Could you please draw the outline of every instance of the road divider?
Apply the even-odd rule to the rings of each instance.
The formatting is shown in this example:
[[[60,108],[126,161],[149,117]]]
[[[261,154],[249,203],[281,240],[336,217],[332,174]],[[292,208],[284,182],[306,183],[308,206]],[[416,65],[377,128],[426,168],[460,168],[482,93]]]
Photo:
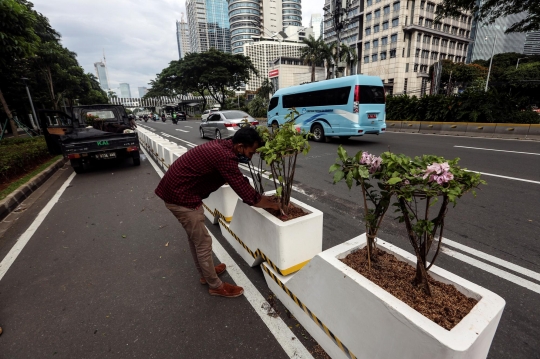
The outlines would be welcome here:
[[[387,131],[392,132],[418,133],[463,136],[489,138],[514,139],[529,140],[540,140],[540,124],[524,124],[502,123],[449,122],[410,121],[386,121],[387,127]]]

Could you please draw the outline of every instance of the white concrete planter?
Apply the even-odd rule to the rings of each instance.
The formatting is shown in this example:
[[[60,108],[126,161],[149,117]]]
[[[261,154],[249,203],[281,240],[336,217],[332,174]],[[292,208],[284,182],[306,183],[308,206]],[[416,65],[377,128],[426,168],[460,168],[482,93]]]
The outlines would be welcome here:
[[[218,219],[220,218],[229,223],[232,219],[235,208],[239,197],[229,185],[224,185],[214,192],[207,198],[203,200],[204,210],[205,216],[214,224],[218,224]]]
[[[365,246],[366,236],[363,235],[320,253],[296,274],[288,277],[280,276],[270,267],[263,263],[265,277],[270,288],[332,358],[348,358],[353,356],[357,358],[394,358],[407,359],[432,358],[473,359],[486,358],[505,305],[504,299],[492,292],[436,266],[431,267],[430,274],[436,280],[453,285],[465,295],[476,298],[478,302],[468,315],[450,331],[446,330],[422,315],[339,260]],[[411,254],[379,239],[377,245],[382,249],[393,254],[399,259],[415,266],[416,258]],[[281,288],[279,281],[287,290]]]
[[[280,273],[286,275],[296,272],[322,250],[323,213],[316,209],[291,197],[291,202],[310,214],[288,221],[284,222],[262,209],[248,206],[239,199],[235,209],[231,223],[228,225],[222,221],[219,222],[224,236],[250,266],[258,265],[262,260],[268,261],[272,267]]]

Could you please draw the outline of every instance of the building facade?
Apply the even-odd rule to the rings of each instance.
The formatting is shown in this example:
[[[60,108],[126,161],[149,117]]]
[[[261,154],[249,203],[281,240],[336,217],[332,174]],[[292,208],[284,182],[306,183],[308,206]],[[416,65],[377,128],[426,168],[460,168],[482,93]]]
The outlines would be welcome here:
[[[259,38],[254,41],[244,44],[244,54],[250,58],[259,74],[258,76],[252,73],[249,81],[246,85],[246,90],[251,91],[256,91],[262,84],[265,79],[268,78],[269,67],[279,58],[299,58],[301,54],[300,49],[306,45],[296,41],[279,41],[274,38]]]
[[[317,13],[318,14],[312,14],[310,19],[309,26],[309,27],[313,29],[313,35],[315,39],[319,39],[320,37],[323,33],[323,18],[321,14]]]
[[[123,98],[131,98],[132,96],[131,97],[130,85],[127,83],[121,83],[119,84],[120,88],[120,97]]]
[[[190,38],[188,24],[184,21],[183,14],[182,15],[181,21],[177,21],[176,23],[177,39],[177,43],[179,55],[179,59],[183,59],[186,54],[191,52]]]
[[[148,91],[149,90],[145,87],[138,87],[138,92],[139,98],[142,98]]]
[[[99,81],[101,89],[105,91],[109,91],[110,89],[107,70],[106,65],[104,62],[95,62],[94,65],[96,73],[96,75]]]
[[[284,30],[289,26],[302,26],[302,11],[301,0],[230,0],[228,8],[229,19],[231,30],[232,53],[244,53],[244,44],[254,41],[251,37],[270,37]]]
[[[298,58],[282,57],[274,61],[269,68],[268,77],[271,81],[274,87],[274,91],[284,88],[311,82],[312,69],[310,65],[305,65],[301,59]],[[325,80],[326,72],[324,67],[316,67],[315,72],[315,81],[320,81]]]
[[[389,92],[422,95],[429,92],[429,67],[440,60],[446,59],[456,62],[465,62],[471,41],[472,15],[463,14],[457,18],[446,18],[435,24],[435,11],[441,0],[426,1],[422,0],[362,0],[356,2],[352,1],[349,10],[348,20],[341,35],[342,42],[356,48],[358,56],[357,73],[380,76]],[[332,20],[333,0],[328,0],[325,4],[325,42],[335,42],[337,38]],[[339,67],[345,67],[344,63]]]
[[[513,24],[522,20],[528,15],[525,11],[524,13],[511,15],[503,18],[499,18],[492,24],[483,24],[473,20],[471,31],[471,38],[472,40],[468,55],[468,61],[471,62],[477,60],[486,60],[491,58],[492,52],[495,54],[510,52],[523,53],[524,49],[526,33],[517,33],[505,34],[505,31]],[[495,43],[495,36],[497,39]]]
[[[230,53],[231,51],[231,42],[227,0],[186,0],[186,7],[188,20],[190,49],[191,52],[204,52],[212,48]]]
[[[524,54],[527,55],[540,55],[540,31],[534,31],[536,32],[531,32],[526,34],[526,39],[524,47]]]

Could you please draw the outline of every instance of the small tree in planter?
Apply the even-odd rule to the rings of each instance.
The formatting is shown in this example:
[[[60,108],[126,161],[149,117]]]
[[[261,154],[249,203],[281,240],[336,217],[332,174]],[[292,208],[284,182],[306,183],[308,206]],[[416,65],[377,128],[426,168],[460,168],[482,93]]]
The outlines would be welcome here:
[[[392,190],[396,195],[398,201],[394,205],[400,213],[399,221],[405,224],[409,241],[413,247],[417,259],[416,276],[413,283],[422,287],[426,294],[431,295],[428,279],[427,272],[434,263],[439,253],[443,237],[444,224],[449,204],[456,205],[458,198],[471,190],[475,195],[474,189],[486,182],[480,179],[480,174],[470,172],[458,166],[459,158],[449,161],[441,157],[428,155],[417,157],[413,160],[405,156],[385,152],[382,157],[384,162],[388,167],[392,177],[386,182],[394,186]],[[438,237],[438,243],[436,251],[428,266],[428,254],[436,237]],[[438,202],[440,197],[442,199],[439,208],[434,210],[434,205]],[[435,213],[434,218],[429,212]]]
[[[390,205],[390,201],[393,194],[392,189],[390,184],[386,183],[388,168],[381,157],[377,157],[367,152],[359,151],[354,157],[350,157],[342,146],[339,146],[337,162],[331,166],[329,172],[334,174],[334,185],[344,179],[350,190],[354,182],[356,182],[356,186],[360,186],[362,191],[367,242],[367,256],[369,268],[371,268],[371,263],[373,251],[378,230],[385,215]],[[378,189],[370,182],[372,180],[378,180]],[[367,204],[371,203],[371,207]]]
[[[258,151],[261,157],[269,167],[271,172],[271,179],[273,180],[276,191],[276,195],[280,202],[282,215],[288,216],[290,200],[295,172],[297,157],[299,153],[307,154],[311,148],[308,142],[310,134],[295,127],[294,120],[299,113],[293,108],[289,110],[289,114],[285,116],[286,122],[277,128],[270,131],[266,130],[261,132],[264,145],[259,148]],[[262,183],[260,178],[258,179],[254,177],[254,182]]]

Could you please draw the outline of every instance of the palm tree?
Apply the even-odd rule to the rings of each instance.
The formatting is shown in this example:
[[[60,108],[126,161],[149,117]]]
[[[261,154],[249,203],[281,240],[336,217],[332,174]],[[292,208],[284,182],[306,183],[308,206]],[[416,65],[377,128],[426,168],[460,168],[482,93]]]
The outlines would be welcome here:
[[[302,47],[300,51],[301,53],[300,59],[302,60],[305,65],[311,64],[311,82],[315,82],[315,75],[316,65],[321,63],[323,59],[321,55],[321,41],[315,39],[311,34],[309,37],[302,40],[306,46]]]
[[[323,60],[326,66],[326,80],[330,79],[330,73],[332,66],[334,58],[333,53],[334,55],[336,43],[335,45],[335,43],[328,44],[323,41],[321,36],[321,38],[319,38],[320,43],[320,47],[321,57]]]
[[[341,44],[340,49],[340,53],[341,61],[345,61],[347,65],[346,70],[346,75],[350,74],[348,72],[352,73],[352,69],[358,62],[358,56],[356,52],[356,48],[352,46],[349,46],[345,44]]]

